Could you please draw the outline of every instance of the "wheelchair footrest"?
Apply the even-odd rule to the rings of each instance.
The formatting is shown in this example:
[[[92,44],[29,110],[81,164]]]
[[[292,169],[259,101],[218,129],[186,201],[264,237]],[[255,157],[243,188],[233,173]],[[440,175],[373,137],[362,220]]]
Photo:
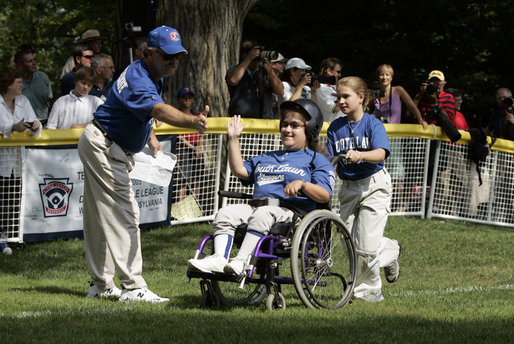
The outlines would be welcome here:
[[[189,268],[188,267],[187,273],[187,277],[190,278],[197,278],[214,280],[239,283],[243,280],[244,276],[245,275],[239,275],[239,276],[232,274],[225,273],[209,272],[203,272],[195,269]]]

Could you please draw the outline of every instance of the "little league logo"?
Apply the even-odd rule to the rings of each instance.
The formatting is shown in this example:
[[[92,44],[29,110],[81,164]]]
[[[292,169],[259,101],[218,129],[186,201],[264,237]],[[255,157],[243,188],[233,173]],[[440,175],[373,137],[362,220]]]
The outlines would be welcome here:
[[[170,39],[173,41],[179,41],[180,39],[179,33],[176,31],[172,31],[169,35]]]
[[[39,184],[44,213],[44,217],[66,216],[69,206],[69,198],[73,189],[73,183],[68,183],[69,178],[56,179],[54,178],[45,178],[43,184]]]

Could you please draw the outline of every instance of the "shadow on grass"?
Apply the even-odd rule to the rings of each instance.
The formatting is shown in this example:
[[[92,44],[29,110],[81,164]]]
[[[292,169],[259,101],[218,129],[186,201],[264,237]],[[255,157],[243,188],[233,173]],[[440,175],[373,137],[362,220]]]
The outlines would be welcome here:
[[[73,289],[56,287],[48,286],[50,287],[43,287],[21,288],[11,288],[7,289],[10,291],[21,292],[35,292],[47,294],[60,295],[71,295],[78,296],[82,298],[86,295],[84,291],[81,292]]]
[[[512,340],[512,330],[507,321],[501,320],[463,321],[455,320],[450,322],[426,319],[419,316],[405,316],[362,314],[345,319],[343,312],[307,312],[292,316],[286,312],[247,312],[243,314],[236,312],[212,312],[172,311],[167,307],[157,312],[141,311],[137,309],[113,314],[99,312],[94,314],[80,313],[63,314],[55,313],[38,315],[37,319],[29,318],[19,318],[13,321],[4,316],[0,329],[4,329],[3,339],[7,342],[30,342],[35,341],[39,343],[58,342],[61,337],[71,342],[148,343],[298,343],[339,343],[343,342],[360,343],[505,343]]]

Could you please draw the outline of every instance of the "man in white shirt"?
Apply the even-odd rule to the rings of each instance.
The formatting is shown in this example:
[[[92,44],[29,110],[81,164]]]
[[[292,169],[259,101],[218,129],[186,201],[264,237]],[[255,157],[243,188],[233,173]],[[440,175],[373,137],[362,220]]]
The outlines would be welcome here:
[[[322,61],[320,72],[321,76],[326,77],[335,77],[335,83],[322,83],[316,93],[317,97],[317,103],[321,110],[323,115],[324,121],[331,122],[338,117],[343,116],[336,104],[336,85],[341,76],[342,67],[341,62],[338,58],[330,57]]]

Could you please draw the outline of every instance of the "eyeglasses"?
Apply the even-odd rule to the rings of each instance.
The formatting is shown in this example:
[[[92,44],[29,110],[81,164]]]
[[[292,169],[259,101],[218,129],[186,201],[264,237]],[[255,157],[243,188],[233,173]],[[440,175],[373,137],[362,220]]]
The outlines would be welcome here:
[[[175,54],[167,54],[163,51],[159,49],[153,50],[157,52],[162,56],[164,61],[168,62],[173,60],[175,59],[179,59],[182,55],[183,54],[182,52]]]
[[[303,124],[299,122],[291,122],[281,121],[280,124],[280,128],[287,128],[289,126],[293,129],[297,129],[305,126]]]
[[[82,57],[89,59],[93,59],[94,57],[94,55],[82,55]]]
[[[108,69],[115,70],[115,67],[113,66],[100,66],[98,67]]]

